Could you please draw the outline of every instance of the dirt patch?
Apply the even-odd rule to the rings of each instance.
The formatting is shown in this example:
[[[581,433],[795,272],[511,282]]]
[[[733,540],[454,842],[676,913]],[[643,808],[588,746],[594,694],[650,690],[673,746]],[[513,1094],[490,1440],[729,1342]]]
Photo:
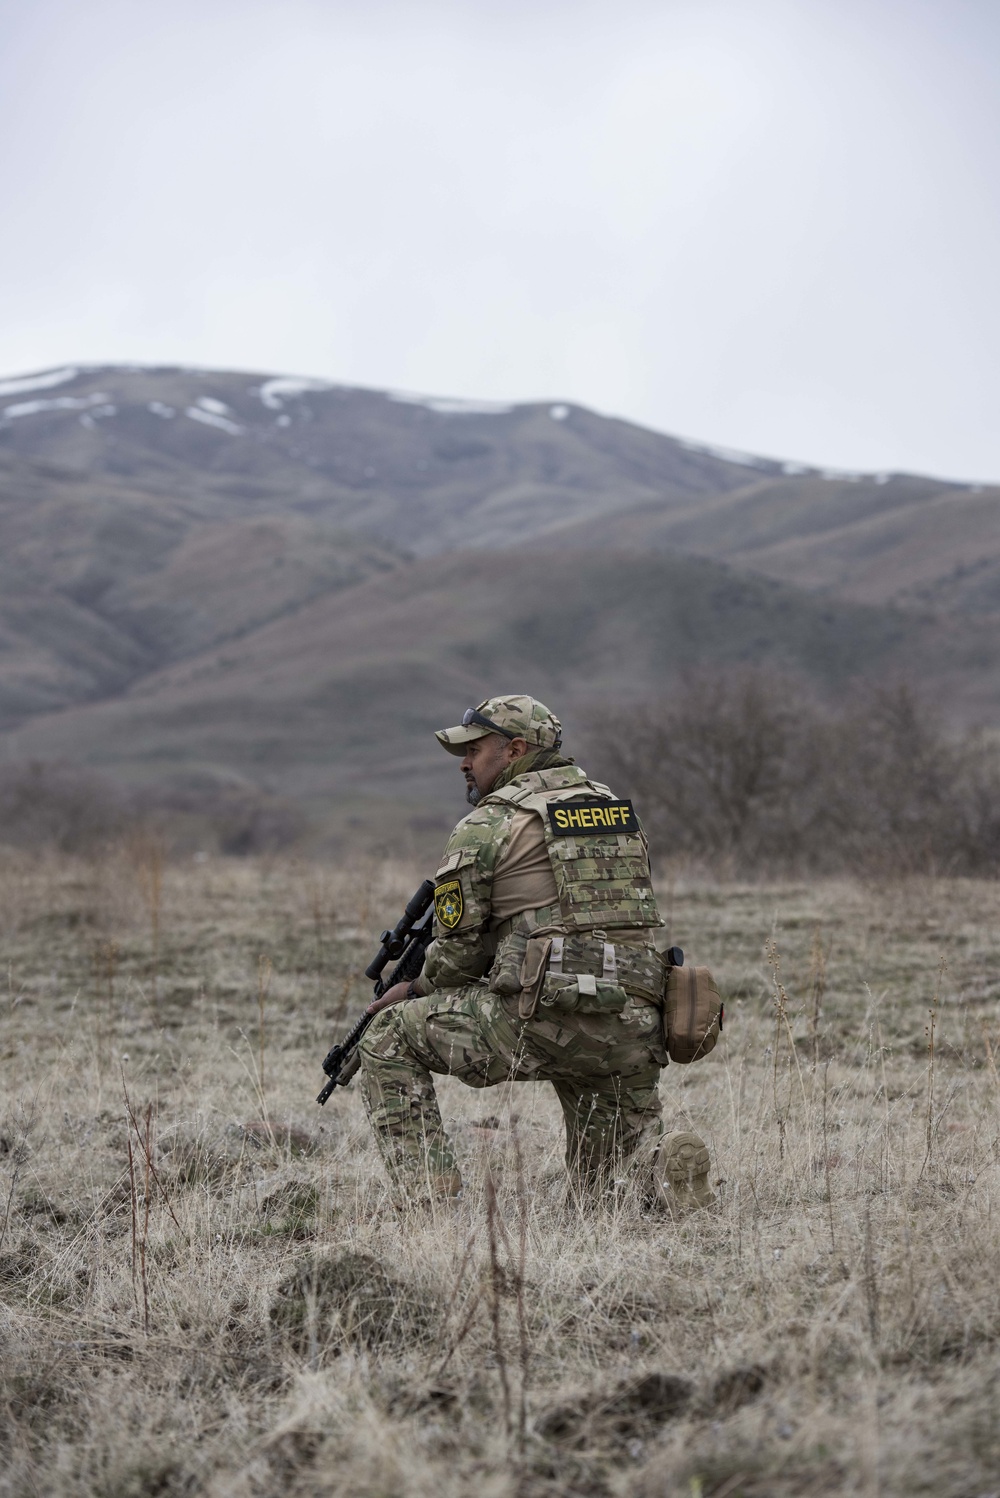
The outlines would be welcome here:
[[[310,1181],[290,1180],[276,1187],[263,1198],[260,1207],[260,1214],[267,1232],[303,1239],[314,1236],[319,1200],[319,1190]]]
[[[759,1363],[729,1369],[717,1376],[712,1385],[709,1397],[710,1405],[717,1414],[728,1414],[750,1402],[761,1393],[767,1380],[767,1370]]]
[[[669,1373],[652,1372],[623,1382],[612,1389],[587,1393],[552,1407],[536,1421],[537,1434],[556,1442],[581,1447],[610,1440],[627,1441],[646,1438],[665,1422],[682,1414],[691,1402],[694,1390],[691,1381]]]
[[[436,1307],[417,1294],[412,1287],[390,1276],[378,1259],[367,1253],[349,1251],[335,1256],[314,1259],[299,1267],[279,1285],[270,1314],[271,1326],[298,1352],[315,1358],[327,1354],[336,1355],[346,1347],[383,1348],[387,1346],[412,1346],[425,1340],[435,1320]]]

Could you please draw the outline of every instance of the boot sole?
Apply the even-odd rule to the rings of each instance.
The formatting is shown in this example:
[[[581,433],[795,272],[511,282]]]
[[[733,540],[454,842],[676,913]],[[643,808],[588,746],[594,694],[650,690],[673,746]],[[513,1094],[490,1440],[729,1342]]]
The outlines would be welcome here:
[[[712,1205],[717,1199],[708,1182],[711,1161],[707,1146],[699,1136],[692,1132],[676,1132],[665,1135],[660,1141],[654,1165],[654,1180],[659,1191],[673,1209],[685,1213]]]

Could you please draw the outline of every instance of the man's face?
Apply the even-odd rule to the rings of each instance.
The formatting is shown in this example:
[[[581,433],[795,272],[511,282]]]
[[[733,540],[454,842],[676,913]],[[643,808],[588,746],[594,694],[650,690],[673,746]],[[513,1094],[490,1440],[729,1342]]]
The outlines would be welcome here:
[[[509,740],[498,734],[490,734],[470,741],[460,766],[465,778],[467,787],[466,798],[473,806],[488,793],[506,766],[527,752],[527,742],[520,738]]]

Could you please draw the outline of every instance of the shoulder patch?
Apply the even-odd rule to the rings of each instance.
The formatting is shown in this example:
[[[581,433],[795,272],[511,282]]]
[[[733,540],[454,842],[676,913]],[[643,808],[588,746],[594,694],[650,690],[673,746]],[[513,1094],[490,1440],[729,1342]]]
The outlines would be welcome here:
[[[447,930],[452,930],[460,923],[464,910],[461,882],[455,878],[438,884],[435,890],[435,914],[441,926]]]
[[[547,808],[551,828],[554,836],[582,836],[612,833],[639,833],[640,826],[631,801],[588,797],[580,797],[552,803]]]

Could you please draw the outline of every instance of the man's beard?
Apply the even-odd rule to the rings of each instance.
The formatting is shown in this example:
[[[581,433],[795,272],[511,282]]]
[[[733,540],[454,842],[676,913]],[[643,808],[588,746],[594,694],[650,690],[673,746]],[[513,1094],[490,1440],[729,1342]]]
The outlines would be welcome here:
[[[482,795],[474,780],[470,779],[467,782],[466,801],[473,806],[477,806],[482,798]]]

